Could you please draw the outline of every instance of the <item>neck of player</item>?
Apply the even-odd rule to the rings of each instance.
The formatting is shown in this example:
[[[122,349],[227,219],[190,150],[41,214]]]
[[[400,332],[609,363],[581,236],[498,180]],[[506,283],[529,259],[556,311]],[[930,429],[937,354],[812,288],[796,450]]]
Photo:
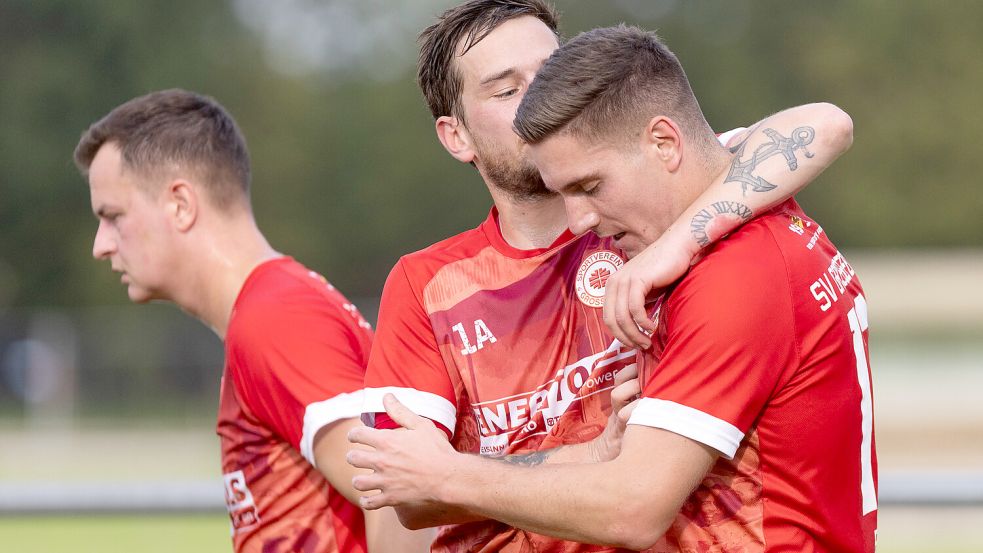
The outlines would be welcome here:
[[[282,255],[273,249],[258,228],[251,213],[225,219],[220,217],[202,223],[209,228],[202,228],[192,240],[187,252],[188,262],[184,266],[191,268],[190,274],[182,275],[182,283],[174,300],[180,307],[210,327],[221,339],[225,339],[234,305],[242,288],[252,271],[261,264]]]
[[[543,196],[532,199],[516,199],[501,191],[491,187],[490,191],[499,213],[499,224],[503,238],[512,247],[525,250],[546,248],[553,244],[568,227],[562,199],[556,195]]]

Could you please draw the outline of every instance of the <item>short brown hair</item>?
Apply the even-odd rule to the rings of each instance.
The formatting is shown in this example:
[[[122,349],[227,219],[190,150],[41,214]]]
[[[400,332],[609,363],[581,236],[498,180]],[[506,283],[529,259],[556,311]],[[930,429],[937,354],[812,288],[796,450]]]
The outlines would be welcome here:
[[[455,58],[463,55],[505,21],[527,15],[536,17],[558,36],[558,14],[550,3],[545,0],[470,0],[444,12],[435,23],[423,31],[419,36],[420,50],[418,65],[418,84],[435,119],[447,115],[453,115],[464,121],[464,114],[460,107],[462,87],[461,76],[454,62]],[[461,43],[460,53],[456,52]]]
[[[85,175],[100,148],[107,143],[115,143],[120,149],[125,168],[143,175],[154,176],[174,165],[188,166],[201,177],[214,204],[223,208],[245,199],[247,204],[251,177],[248,150],[243,136],[231,115],[215,99],[185,90],[171,89],[151,93],[131,100],[117,107],[104,117],[90,126],[83,134],[74,152],[75,164]]]
[[[546,61],[520,103],[514,122],[515,131],[527,143],[536,143],[561,131],[592,141],[621,131],[632,136],[649,120],[656,115],[666,115],[678,123],[687,137],[703,142],[709,129],[683,69],[677,58],[653,33],[622,24],[614,27],[600,28],[582,33],[565,44]]]

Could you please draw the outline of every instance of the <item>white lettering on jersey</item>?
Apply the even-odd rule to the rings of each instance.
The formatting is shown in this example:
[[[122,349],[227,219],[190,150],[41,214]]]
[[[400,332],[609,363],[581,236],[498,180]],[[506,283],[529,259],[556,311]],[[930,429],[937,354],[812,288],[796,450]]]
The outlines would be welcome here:
[[[632,362],[637,351],[628,348],[615,340],[607,350],[584,358],[557,371],[553,379],[539,386],[534,390],[498,399],[472,404],[472,409],[478,424],[481,444],[480,453],[484,455],[502,455],[517,433],[545,433],[553,428],[570,405],[584,397],[613,388],[615,375]]]
[[[474,321],[474,328],[477,340],[477,347],[479,350],[483,348],[485,342],[494,343],[498,340],[496,338],[481,319],[479,319]]]
[[[451,327],[458,333],[464,347],[460,350],[461,354],[466,356],[475,353],[484,347],[487,342],[493,344],[497,342],[497,339],[482,319],[478,319],[473,322],[474,333],[476,337],[476,344],[472,344],[464,328],[463,323],[459,322]]]
[[[815,230],[806,246],[809,251],[813,249],[823,231],[822,227],[817,225],[817,229]]]
[[[233,533],[244,529],[258,523],[260,520],[253,496],[248,487],[242,470],[239,470],[223,474],[226,496],[226,504],[232,522]]]
[[[820,303],[820,308],[824,313],[840,298],[855,275],[855,271],[840,252],[836,253],[826,271],[815,281],[809,287],[812,296]]]
[[[605,294],[605,288],[608,278],[623,266],[625,261],[618,253],[607,250],[601,250],[584,259],[577,273],[575,283],[575,289],[581,302],[589,307],[598,308],[603,306]]]

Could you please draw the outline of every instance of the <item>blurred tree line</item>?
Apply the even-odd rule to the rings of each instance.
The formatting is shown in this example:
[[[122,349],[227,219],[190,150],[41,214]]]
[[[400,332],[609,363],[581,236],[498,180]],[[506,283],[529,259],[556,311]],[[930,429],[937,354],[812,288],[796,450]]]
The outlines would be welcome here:
[[[474,169],[456,162],[441,149],[414,81],[415,34],[453,1],[433,0],[145,1],[3,0],[0,4],[0,307],[73,306],[124,303],[127,297],[105,266],[90,259],[95,222],[90,212],[87,188],[70,159],[80,132],[120,102],[158,88],[183,87],[214,96],[234,113],[247,137],[253,158],[253,201],[259,223],[275,246],[323,273],[351,296],[375,296],[398,256],[478,224],[491,204]],[[983,119],[975,94],[983,85],[982,35],[983,3],[963,1],[941,3],[885,0],[800,2],[734,0],[666,1],[644,0],[558,1],[566,34],[624,21],[657,30],[684,63],[709,121],[719,131],[750,123],[786,106],[821,100],[837,103],[855,118],[854,149],[800,197],[806,208],[842,247],[976,247],[983,243],[983,202],[975,188],[983,157],[973,150]]]

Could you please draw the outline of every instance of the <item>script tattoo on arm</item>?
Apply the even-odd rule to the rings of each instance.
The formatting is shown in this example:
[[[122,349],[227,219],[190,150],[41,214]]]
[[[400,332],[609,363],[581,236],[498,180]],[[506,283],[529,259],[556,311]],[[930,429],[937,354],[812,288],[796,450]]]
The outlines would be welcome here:
[[[720,201],[700,210],[691,220],[690,225],[691,233],[701,248],[706,246],[721,236],[710,236],[714,234],[712,223],[722,217],[739,218],[742,224],[753,217],[753,211],[743,203],[732,201]]]
[[[541,464],[546,461],[547,458],[559,448],[555,448],[548,450],[537,451],[521,454],[512,454],[497,458],[497,459],[509,464],[525,466],[536,466]]]
[[[785,159],[790,171],[795,171],[798,167],[797,150],[801,150],[808,159],[814,156],[806,147],[812,143],[815,137],[815,131],[813,127],[803,126],[793,130],[790,137],[785,137],[777,131],[771,128],[761,129],[762,133],[769,137],[771,141],[758,146],[747,160],[743,160],[748,137],[731,149],[735,156],[724,182],[740,182],[742,189],[743,195],[747,195],[749,189],[755,192],[765,192],[776,188],[776,185],[759,176],[754,176],[754,170],[765,160],[775,155],[782,155]]]

